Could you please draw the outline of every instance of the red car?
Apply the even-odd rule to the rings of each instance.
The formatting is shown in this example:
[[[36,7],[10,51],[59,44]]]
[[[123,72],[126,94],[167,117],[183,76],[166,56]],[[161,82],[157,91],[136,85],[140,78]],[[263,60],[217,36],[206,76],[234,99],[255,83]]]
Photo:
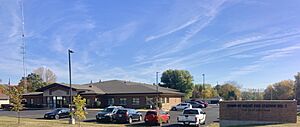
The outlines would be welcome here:
[[[154,124],[156,125],[162,123],[169,123],[170,117],[170,116],[167,112],[160,110],[159,112],[159,116],[158,118],[157,111],[153,110],[154,111],[148,111],[145,116],[144,120],[146,124]]]

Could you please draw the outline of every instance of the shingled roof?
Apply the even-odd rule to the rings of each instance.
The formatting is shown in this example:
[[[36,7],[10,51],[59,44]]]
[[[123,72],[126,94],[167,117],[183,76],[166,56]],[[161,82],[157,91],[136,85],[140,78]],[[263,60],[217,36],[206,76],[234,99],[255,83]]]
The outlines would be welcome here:
[[[104,94],[104,93],[101,89],[95,88],[91,87],[93,86],[88,85],[84,85],[72,84],[72,89],[76,90],[80,92],[82,92],[82,94],[88,94],[86,93],[93,94]],[[69,88],[69,84],[65,84],[61,83],[63,84],[58,83],[55,83],[51,84],[47,86],[41,88],[36,91],[43,91],[54,86],[59,85],[64,87]]]
[[[80,85],[75,85],[77,84],[72,85],[72,88],[75,90],[80,92],[80,94],[153,94],[157,93],[164,94],[173,94],[181,96],[185,95],[177,90],[163,87],[158,87],[158,93],[155,85],[148,84],[135,82],[130,81],[116,80],[110,80],[108,81],[99,82],[95,83],[92,83]],[[50,85],[48,85],[38,90],[36,90],[41,92],[56,85],[60,85],[64,87],[69,88],[69,84],[63,84],[55,83]]]
[[[0,93],[0,100],[8,100],[10,98],[8,96],[2,93]]]
[[[105,94],[131,94],[144,93],[142,94],[149,93],[157,93],[156,86],[154,85],[129,81],[117,80],[112,80],[108,81],[105,81],[96,83],[88,84],[84,84],[87,85],[92,86],[93,88],[95,87],[102,90]],[[185,95],[184,94],[173,89],[162,87],[158,87],[158,93],[172,94],[183,95]]]

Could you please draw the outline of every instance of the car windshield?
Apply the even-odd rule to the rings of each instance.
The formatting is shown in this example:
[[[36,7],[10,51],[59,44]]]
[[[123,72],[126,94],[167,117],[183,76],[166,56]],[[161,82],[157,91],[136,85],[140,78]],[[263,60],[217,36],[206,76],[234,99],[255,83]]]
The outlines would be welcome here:
[[[181,106],[186,106],[188,104],[181,104]]]
[[[145,114],[148,115],[157,115],[157,112],[155,111],[149,111]]]
[[[198,114],[198,110],[184,110],[183,114]]]
[[[106,112],[110,113],[114,111],[113,110],[116,108],[106,108],[101,112]]]

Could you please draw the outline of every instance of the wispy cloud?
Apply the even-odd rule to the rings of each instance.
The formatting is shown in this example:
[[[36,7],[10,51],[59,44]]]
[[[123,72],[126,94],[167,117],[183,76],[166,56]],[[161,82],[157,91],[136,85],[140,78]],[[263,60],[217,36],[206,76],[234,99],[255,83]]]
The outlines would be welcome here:
[[[88,50],[92,51],[96,51],[96,54],[99,56],[105,56],[109,54],[110,54],[112,49],[125,43],[122,43],[134,35],[136,32],[138,24],[135,22],[130,22],[120,26],[109,30],[98,32],[94,40],[88,43]],[[99,50],[100,49],[102,50]]]
[[[265,51],[260,54],[265,54],[259,60],[255,61],[252,63],[243,67],[239,68],[236,70],[230,73],[226,79],[233,79],[238,77],[244,75],[254,72],[258,71],[264,66],[268,64],[268,62],[274,61],[274,60],[288,56],[300,49],[300,45],[299,44],[295,44],[297,45],[294,45],[282,48],[274,49]]]
[[[200,16],[197,16],[187,21],[186,23],[182,24],[175,28],[171,30],[164,33],[159,34],[157,35],[153,35],[146,38],[145,41],[149,41],[157,39],[168,35],[183,29],[191,25],[192,24],[193,24],[198,21]]]
[[[196,14],[198,15],[194,16],[186,21],[185,23],[179,24],[175,27],[170,29],[169,31],[163,32],[159,34],[155,35],[152,35],[148,37],[146,37],[145,41],[150,41],[164,37],[174,33],[178,31],[180,31],[204,19],[206,19],[202,24],[201,26],[197,25],[186,33],[186,37],[184,37],[183,41],[189,39],[193,34],[198,32],[202,29],[217,15],[219,7],[220,6],[225,2],[225,0],[221,0],[216,2],[211,2],[214,4],[202,5],[204,4],[200,5],[203,7],[204,6],[206,7],[202,9],[205,9],[204,13]],[[198,30],[194,29],[197,27],[198,27]],[[200,12],[195,12],[198,13]]]

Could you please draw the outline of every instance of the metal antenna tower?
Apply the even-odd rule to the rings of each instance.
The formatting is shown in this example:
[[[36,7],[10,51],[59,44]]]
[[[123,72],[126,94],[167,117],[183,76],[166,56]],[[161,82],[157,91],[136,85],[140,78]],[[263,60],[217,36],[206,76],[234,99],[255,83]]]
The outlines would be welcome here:
[[[24,82],[25,90],[27,93],[27,89],[26,82],[27,84],[26,78],[25,78],[27,74],[26,75],[27,71],[25,62],[26,50],[25,35],[25,29],[24,24],[25,26],[24,19],[24,13],[23,0],[21,0],[20,3],[21,14],[22,22],[21,38],[22,40],[22,47],[21,45],[22,53],[21,51],[22,56],[23,72],[23,76],[25,81]]]

